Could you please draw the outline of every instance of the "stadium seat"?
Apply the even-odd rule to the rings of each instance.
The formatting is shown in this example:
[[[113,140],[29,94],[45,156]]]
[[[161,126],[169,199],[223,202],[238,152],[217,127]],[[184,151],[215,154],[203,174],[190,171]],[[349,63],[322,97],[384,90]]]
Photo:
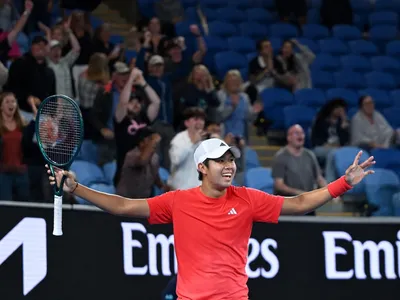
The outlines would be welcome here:
[[[302,28],[303,37],[314,40],[318,40],[330,37],[330,33],[328,28],[324,26],[317,24],[304,24]]]
[[[348,54],[348,48],[346,44],[342,41],[340,39],[334,38],[327,38],[319,41],[319,44],[321,52],[330,54],[338,56]]]
[[[298,124],[302,126],[305,132],[308,132],[309,127],[310,128],[316,113],[316,110],[310,107],[301,105],[294,105],[290,106],[286,106],[283,111],[284,111],[284,115],[285,127],[287,129],[293,125]]]
[[[382,113],[383,113],[383,115],[386,119],[388,123],[393,127],[391,128],[396,128],[394,129],[400,128],[400,117],[399,119],[400,113],[400,108],[398,107],[392,107],[390,108],[384,109]]]
[[[387,25],[377,25],[369,29],[369,36],[370,40],[376,44],[381,51],[382,53],[385,49],[386,43],[392,40],[396,39],[398,32],[397,26]]]
[[[167,169],[160,167],[159,170],[159,174],[160,178],[163,183],[167,183],[168,179],[170,175],[170,174]],[[153,191],[154,195],[161,195],[163,192],[156,186],[154,186]]]
[[[216,9],[209,8],[205,7],[206,8],[202,8],[201,10],[206,19],[208,23],[216,21],[219,21],[219,16]]]
[[[325,53],[321,53],[317,55],[311,66],[312,71],[313,70],[330,71],[336,71],[339,67],[339,61],[338,57]]]
[[[389,94],[390,97],[393,104],[395,108],[400,108],[400,89],[395,89],[397,90],[392,90]]]
[[[354,54],[350,54],[348,55],[342,56],[340,59],[342,69],[355,71],[356,72],[366,72],[371,71],[371,62],[366,57]]]
[[[376,162],[375,167],[378,168],[388,169],[393,171],[400,176],[400,150],[390,148],[392,149],[375,149],[371,150],[371,155],[373,155],[375,159]]]
[[[360,30],[355,26],[349,25],[337,25],[333,26],[332,31],[333,37],[346,41],[353,40],[361,39],[362,38],[362,34]]]
[[[298,36],[298,30],[296,26],[286,23],[276,23],[269,26],[269,35],[272,37],[278,37],[284,39],[289,39],[294,38]]]
[[[108,181],[103,172],[101,168],[95,164],[87,161],[77,160],[75,160],[72,165],[71,164],[70,170],[75,173],[78,181],[84,185],[88,186],[88,185],[96,183],[101,183],[108,184]]]
[[[361,149],[357,147],[342,147],[337,149],[334,155],[335,167],[336,173],[340,176],[344,174],[349,166],[353,163],[355,157]],[[353,187],[354,188],[345,194],[356,195],[365,193],[365,182],[361,181],[360,183]],[[367,151],[363,151],[362,155],[360,159],[360,163],[361,163],[368,159],[370,155]]]
[[[202,0],[200,4],[201,4],[201,8],[205,8],[206,7],[212,9],[217,9],[226,6],[226,2],[219,0]]]
[[[247,170],[261,166],[258,156],[257,152],[253,149],[249,147],[246,147],[244,155],[245,155],[245,169]]]
[[[373,204],[379,207],[377,211],[372,214],[375,216],[393,216],[394,214],[393,202],[392,201],[393,197],[399,190],[400,185],[400,181],[398,177],[393,171],[384,169],[374,168],[375,174],[372,176],[367,176],[365,179],[365,186],[366,194],[368,202]]]
[[[284,120],[283,107],[294,104],[294,99],[292,93],[285,89],[275,88],[270,88],[262,91],[260,95],[263,102],[264,108],[264,116],[273,122],[271,126],[272,129],[284,129]]]
[[[308,6],[314,8],[320,8],[322,4],[322,0],[308,0],[307,3],[308,1]]]
[[[355,41],[351,41],[347,44],[349,44],[350,52],[354,54],[361,55],[369,57],[378,55],[379,52],[377,47],[373,42],[364,40],[357,40]]]
[[[389,56],[395,57],[396,58],[400,56],[400,41],[398,40],[394,40],[396,41],[391,41],[386,44],[385,54]]]
[[[400,217],[400,192],[399,192],[397,193],[393,196],[392,202],[394,211],[394,216],[399,217]]]
[[[365,77],[366,83],[369,88],[384,89],[395,89],[396,85],[394,77],[391,74],[384,72],[373,71],[366,74],[365,73]]]
[[[98,147],[90,140],[84,140],[82,143],[80,151],[77,156],[76,159],[90,162],[96,164],[98,160]]]
[[[273,37],[269,38],[269,40],[272,46],[273,50],[275,54],[279,52],[281,48],[283,41],[283,39],[281,38],[276,37]]]
[[[189,20],[195,23],[199,23],[200,21],[200,20],[197,9],[196,7],[189,7],[185,9],[185,17]]]
[[[363,96],[367,95],[371,96],[374,100],[375,105],[376,109],[381,110],[392,106],[393,104],[392,100],[389,96],[386,90],[382,90],[378,89],[368,88],[369,89],[360,90],[359,92],[359,96]]]
[[[238,69],[247,68],[248,64],[247,60],[245,56],[239,53],[231,51],[223,51],[225,52],[220,52],[215,55],[215,63],[217,74],[217,75],[220,80],[224,78],[226,72],[232,69]]]
[[[315,54],[316,54],[321,51],[320,50],[319,45],[314,41],[310,39],[302,37],[298,38],[297,39],[300,44],[301,44],[306,46],[310,48],[311,51]]]
[[[128,65],[132,59],[137,57],[137,52],[133,50],[125,50],[124,55],[125,55],[125,59],[127,63]]]
[[[339,88],[333,88],[326,91],[327,102],[328,101],[329,101],[336,98],[340,98],[344,99],[349,107],[354,107],[358,105],[358,101],[359,97],[355,91],[351,89]]]
[[[257,52],[254,52],[246,54],[246,57],[249,63],[252,59],[253,59],[258,56],[258,53]]]
[[[219,14],[219,20],[224,21],[231,23],[238,23],[243,22],[247,20],[247,17],[243,12],[236,8],[232,7],[222,7],[224,8],[219,8],[217,11],[218,16]]]
[[[374,10],[377,11],[400,11],[400,2],[399,4],[398,0],[375,0],[374,6]]]
[[[245,176],[245,186],[266,192],[267,193],[273,194],[274,184],[274,179],[273,181],[271,170],[263,167],[259,167],[257,168],[253,168],[246,171]]]
[[[234,36],[236,37],[231,37],[227,39],[227,42],[230,50],[236,52],[240,53],[245,55],[254,51],[256,43],[255,41],[247,37],[241,36]]]
[[[354,14],[353,15],[353,23],[358,29],[362,31],[365,30],[365,26],[367,23],[367,19],[366,15],[360,15],[356,13]]]
[[[307,23],[310,24],[320,24],[321,22],[321,18],[319,9],[312,8],[307,11]]]
[[[182,0],[181,3],[185,9],[186,8],[191,7],[195,7],[198,3],[198,1],[196,0]]]
[[[361,89],[366,88],[365,79],[362,75],[362,73],[352,71],[348,70],[342,70],[342,71],[335,73],[335,77],[336,87],[341,88],[357,89]]]
[[[347,111],[347,115],[350,120],[352,119],[354,115],[358,112],[359,108],[357,107],[350,107]]]
[[[237,35],[237,28],[232,24],[227,22],[219,21],[214,21],[209,23],[209,31],[210,35],[212,35],[222,37],[228,37]]]
[[[113,184],[114,180],[114,177],[116,173],[117,167],[116,161],[112,161],[107,163],[102,166],[103,173],[105,178],[109,184]]]
[[[377,56],[371,58],[371,62],[372,68],[376,71],[386,72],[389,73],[396,74],[400,73],[400,62],[396,59],[392,57],[388,56]]]
[[[275,20],[274,16],[268,11],[262,8],[249,8],[251,9],[247,9],[243,14],[247,16],[247,20],[251,22],[256,22],[262,24],[270,24],[274,22]]]
[[[236,8],[241,10],[245,10],[250,8],[252,7],[252,3],[250,1],[246,0],[236,0],[228,3],[228,5]],[[196,1],[197,3],[197,0]]]
[[[299,105],[311,107],[316,108],[322,107],[326,102],[326,97],[323,91],[319,89],[312,88],[310,89],[304,89],[298,90],[294,92],[294,97],[295,103]]]
[[[370,12],[373,8],[372,4],[371,6],[371,1],[367,0],[350,0],[350,3],[352,8],[354,12],[359,13],[365,13]]]
[[[123,37],[119,35],[111,35],[110,38],[109,42],[115,45],[122,44],[124,41]]]
[[[327,71],[313,70],[312,71],[312,80],[313,86],[314,88],[325,89],[329,89],[334,87],[335,85],[334,79],[332,73]]]
[[[207,51],[212,53],[215,54],[215,53],[228,50],[228,46],[225,39],[222,38],[217,36],[205,36],[204,39],[207,47]]]
[[[239,30],[241,35],[247,37],[251,38],[255,40],[259,40],[267,38],[268,34],[268,28],[264,25],[254,22],[245,22],[240,24],[239,25]],[[253,47],[255,51],[255,43]]]
[[[392,11],[383,11],[379,12],[374,12],[369,15],[369,23],[370,27],[372,27],[378,25],[392,25],[397,26],[399,21],[397,13]]]

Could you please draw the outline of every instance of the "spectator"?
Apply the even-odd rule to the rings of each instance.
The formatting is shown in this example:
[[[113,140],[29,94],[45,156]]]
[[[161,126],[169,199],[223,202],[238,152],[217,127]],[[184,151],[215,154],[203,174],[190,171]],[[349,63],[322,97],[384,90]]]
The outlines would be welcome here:
[[[151,18],[148,24],[148,32],[145,31],[145,37],[147,37],[147,43],[145,43],[145,47],[147,51],[150,55],[157,54],[162,55],[163,57],[164,53],[166,44],[165,44],[168,39],[168,37],[161,33],[161,26],[159,18],[155,17]]]
[[[292,40],[284,42],[280,51],[280,53],[277,57],[277,62],[276,67],[277,73],[281,75],[279,85],[292,91],[305,88],[312,88],[311,74],[310,73],[309,65],[311,65],[315,58],[315,54],[306,46],[299,43],[296,39],[292,39]],[[294,46],[296,46],[300,49],[301,53],[294,53]]]
[[[121,169],[127,153],[135,147],[135,136],[139,129],[149,126],[157,117],[160,104],[160,99],[152,88],[147,84],[142,75],[141,71],[137,69],[133,69],[130,74],[129,78],[123,89],[115,112],[114,123],[114,128],[117,152],[117,168],[114,181],[116,186],[118,185]],[[144,91],[150,101],[149,105],[145,106],[144,97],[139,93],[137,87],[141,87]],[[132,87],[135,87],[135,92],[132,94]]]
[[[217,109],[220,103],[218,99],[212,77],[208,69],[203,65],[196,65],[193,69],[185,86],[182,86],[180,91],[178,91],[174,101],[175,107],[175,126],[179,127],[182,117],[182,112],[189,107],[199,107],[203,109],[210,120],[217,120]]]
[[[6,0],[0,0],[0,29],[5,32],[12,30],[12,29],[19,18],[19,15],[17,10],[13,3]]]
[[[110,32],[110,24],[102,24],[101,26],[97,27],[94,34],[93,43],[93,52],[98,53],[103,53],[108,56],[110,70],[113,71],[114,64],[119,60],[121,53],[121,45],[115,45],[110,42],[111,33]]]
[[[67,18],[65,22],[61,22],[51,28],[40,22],[39,23],[38,25],[41,31],[45,34],[46,38],[49,42],[54,40],[58,41],[62,50],[62,56],[64,56],[68,54],[72,49],[71,50],[71,45],[69,44],[70,40],[70,33],[74,34],[70,27],[72,18],[71,16]]]
[[[194,165],[193,158],[194,152],[199,143],[206,138],[207,134],[204,129],[206,115],[203,109],[195,107],[191,107],[186,109],[183,115],[186,130],[179,133],[173,138],[169,152],[171,161],[171,174],[168,181],[169,186],[174,190],[181,189],[187,189],[195,187],[199,185],[200,181],[197,175],[195,163]]]
[[[96,97],[98,93],[104,89],[104,86],[108,84],[110,79],[110,74],[108,64],[108,60],[106,55],[102,53],[94,53],[90,59],[89,64],[87,70],[82,73],[79,78],[78,89],[80,97],[79,100],[83,118],[85,125],[85,139],[92,139],[95,133],[90,121],[90,112],[93,106]]]
[[[70,29],[69,19],[64,25],[65,32],[69,35],[69,39],[72,49],[68,52],[66,56],[62,57],[62,45],[60,41],[56,40],[50,40],[50,48],[49,55],[47,59],[48,66],[52,69],[55,75],[56,81],[56,93],[65,95],[74,98],[74,93],[71,78],[71,74],[70,70],[77,59],[79,55],[80,51],[80,45],[72,31]]]
[[[29,201],[29,180],[27,172],[27,166],[23,162],[23,155],[21,143],[22,139],[22,132],[25,124],[19,111],[17,101],[13,93],[3,93],[0,97],[0,183],[0,200],[10,200]],[[16,198],[13,197],[13,192],[15,192]]]
[[[311,135],[311,143],[314,148],[313,150],[320,164],[325,167],[325,177],[328,182],[332,181],[336,179],[334,163],[334,154],[336,149],[349,144],[350,140],[350,124],[346,113],[347,103],[342,99],[334,99],[323,106],[318,113],[312,126]]]
[[[44,37],[37,36],[32,40],[31,51],[15,61],[11,66],[9,72],[9,77],[5,89],[7,91],[13,92],[18,100],[18,104],[25,119],[29,121],[32,117],[32,110],[27,100],[32,96],[43,100],[49,96],[55,94],[56,88],[55,76],[53,70],[48,67],[46,61],[46,49],[48,42]]]
[[[141,198],[145,199],[151,197],[153,194],[153,187],[158,186],[161,190],[165,192],[169,190],[168,186],[163,184],[160,178],[159,173],[158,155],[156,153],[157,144],[158,144],[161,138],[158,134],[151,130],[150,127],[146,127],[138,130],[138,131],[135,137],[135,148],[131,150],[126,154],[119,182],[117,188],[117,194],[121,196],[132,198]],[[132,179],[135,179],[135,184],[132,184]]]
[[[285,196],[295,196],[305,192],[314,190],[316,186],[323,187],[327,185],[327,183],[322,174],[316,158],[313,152],[305,148],[304,147],[305,136],[303,128],[299,125],[294,125],[289,128],[287,135],[288,145],[276,153],[273,163],[272,172],[272,176],[274,179],[274,194]],[[311,215],[315,214],[313,211]]]
[[[395,136],[394,131],[382,114],[375,110],[374,102],[371,96],[362,96],[359,100],[359,110],[353,117],[351,123],[351,144],[369,151],[376,148],[389,148]]]
[[[115,150],[114,116],[119,102],[120,102],[120,96],[128,80],[130,71],[127,65],[122,62],[116,62],[115,65],[112,81],[105,88],[100,90],[95,98],[93,107],[90,113],[90,119],[93,127],[96,132],[93,136],[93,139],[98,146],[98,164],[101,165],[114,160],[116,155]]]

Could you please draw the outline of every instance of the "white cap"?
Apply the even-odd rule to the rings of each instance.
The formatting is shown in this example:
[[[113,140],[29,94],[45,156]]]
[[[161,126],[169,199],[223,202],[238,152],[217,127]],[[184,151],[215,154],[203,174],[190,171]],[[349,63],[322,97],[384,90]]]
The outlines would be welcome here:
[[[60,46],[61,45],[59,41],[57,40],[51,40],[50,43],[50,48],[57,47],[55,46]]]
[[[231,147],[226,144],[223,140],[215,138],[211,138],[204,141],[199,145],[195,151],[194,156],[194,160],[197,168],[199,163],[203,163],[207,159],[216,159],[222,157],[229,149],[232,153],[235,158],[240,158],[241,154],[239,149],[235,147]]]
[[[164,60],[163,57],[162,57],[158,55],[153,55],[149,60],[148,64],[150,65],[163,64],[164,64]]]

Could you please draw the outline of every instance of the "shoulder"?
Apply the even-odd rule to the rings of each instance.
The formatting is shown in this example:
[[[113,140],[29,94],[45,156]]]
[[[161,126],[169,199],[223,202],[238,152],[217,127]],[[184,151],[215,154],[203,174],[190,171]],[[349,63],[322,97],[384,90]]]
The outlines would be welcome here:
[[[314,152],[309,149],[304,148],[303,153],[303,155],[309,157],[314,160],[315,158],[316,160],[316,157],[314,153]]]
[[[183,130],[185,131],[182,131],[176,134],[172,140],[171,143],[174,142],[176,143],[177,142],[188,139],[188,135],[187,130]]]
[[[275,159],[279,159],[287,156],[288,154],[286,147],[284,147],[282,148],[276,152],[275,157]]]

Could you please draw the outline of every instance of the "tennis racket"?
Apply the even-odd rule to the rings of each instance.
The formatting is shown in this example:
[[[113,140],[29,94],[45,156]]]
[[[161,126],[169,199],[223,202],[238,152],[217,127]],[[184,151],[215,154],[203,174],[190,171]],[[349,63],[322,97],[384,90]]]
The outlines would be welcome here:
[[[54,95],[45,99],[39,106],[36,118],[36,136],[39,148],[44,158],[48,163],[52,176],[55,177],[54,169],[57,168],[65,170],[69,170],[70,166],[80,150],[83,139],[83,121],[81,112],[78,106],[74,100],[64,95]],[[62,206],[63,186],[66,178],[64,175],[59,185],[54,184],[54,206],[53,235],[58,236],[62,236]]]

